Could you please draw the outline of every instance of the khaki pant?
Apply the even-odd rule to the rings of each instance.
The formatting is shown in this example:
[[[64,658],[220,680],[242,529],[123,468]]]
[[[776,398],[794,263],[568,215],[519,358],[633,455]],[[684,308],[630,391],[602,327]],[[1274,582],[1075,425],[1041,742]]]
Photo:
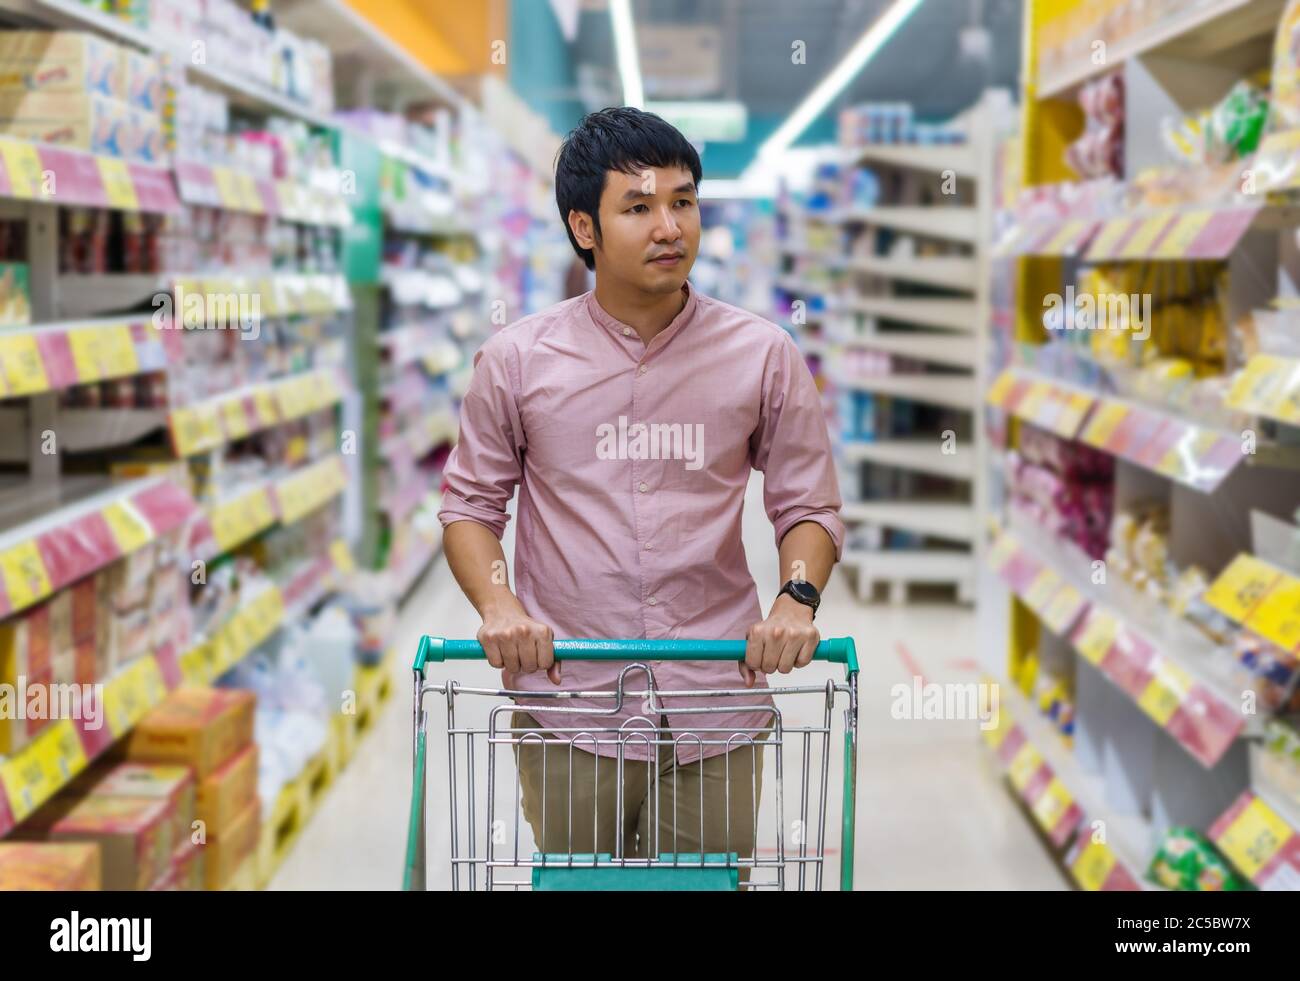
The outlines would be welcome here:
[[[661,745],[658,756],[658,802],[648,761],[624,759],[622,827],[617,812],[617,757],[596,755],[575,745],[544,745],[534,741],[515,746],[524,813],[541,850],[549,854],[616,853],[615,843],[621,839],[622,857],[646,858],[665,853],[736,853],[743,858],[753,858],[756,837],[755,816],[761,791],[762,748],[746,746],[687,765],[676,765],[675,789],[673,747]],[[534,718],[525,712],[513,712],[513,729],[542,729]],[[741,882],[748,881],[748,868],[740,869]],[[730,808],[727,801],[728,766],[731,792]],[[658,829],[658,843],[652,838],[651,827]],[[569,806],[570,778],[572,782],[572,811]],[[545,765],[545,787],[543,793],[543,761]]]

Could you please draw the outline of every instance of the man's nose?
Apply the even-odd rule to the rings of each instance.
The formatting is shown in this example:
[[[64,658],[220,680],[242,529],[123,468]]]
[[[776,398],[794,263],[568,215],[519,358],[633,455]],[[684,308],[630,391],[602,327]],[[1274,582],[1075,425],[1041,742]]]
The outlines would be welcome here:
[[[666,207],[660,210],[660,220],[656,224],[654,235],[654,241],[669,243],[677,241],[681,236],[681,230],[674,217],[670,208]]]

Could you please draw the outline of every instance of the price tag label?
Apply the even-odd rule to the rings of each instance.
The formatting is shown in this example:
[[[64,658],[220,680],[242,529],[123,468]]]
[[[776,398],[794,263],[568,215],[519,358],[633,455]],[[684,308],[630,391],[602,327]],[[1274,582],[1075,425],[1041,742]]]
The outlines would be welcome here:
[[[1250,358],[1247,364],[1238,374],[1224,401],[1231,408],[1255,414],[1266,414],[1280,399],[1295,363],[1275,355],[1259,354]]]
[[[265,388],[258,388],[253,394],[253,402],[258,416],[259,428],[265,428],[275,424],[280,420],[280,415],[276,400],[272,392]]]
[[[3,377],[9,395],[17,396],[47,391],[49,385],[42,358],[34,336],[30,334],[16,334],[5,336],[0,335],[0,373]]]
[[[1166,726],[1177,710],[1184,702],[1194,683],[1190,675],[1179,666],[1162,657],[1157,657],[1153,665],[1153,676],[1138,698],[1138,706],[1162,727]]]
[[[338,539],[333,542],[328,550],[334,567],[339,573],[350,574],[354,572],[356,567],[353,555],[344,540]]]
[[[8,760],[0,764],[0,780],[7,797],[11,814],[16,822],[22,822],[86,766],[85,753],[72,721],[65,719],[55,723],[45,730],[31,743]]]
[[[1135,222],[1133,219],[1114,219],[1104,223],[1092,242],[1087,254],[1089,260],[1105,259],[1114,258],[1116,254],[1116,247],[1121,241]]]
[[[1044,792],[1032,806],[1031,811],[1043,830],[1050,833],[1054,830],[1067,813],[1074,800],[1066,787],[1055,775],[1048,784]]]
[[[1129,415],[1129,407],[1120,403],[1101,401],[1081,436],[1082,441],[1097,448],[1105,448],[1120,425]]]
[[[212,528],[213,538],[222,552],[228,552],[244,541],[248,536],[243,510],[238,506],[238,502],[225,502],[214,507],[209,515],[209,522]]]
[[[1264,596],[1248,617],[1246,625],[1257,633],[1288,651],[1294,651],[1300,648],[1300,579],[1284,575]]]
[[[51,580],[35,540],[27,540],[0,552],[0,571],[9,600],[11,612],[20,610],[37,602],[52,592]]]
[[[1072,585],[1066,584],[1051,598],[1041,615],[1043,621],[1054,633],[1061,634],[1070,627],[1087,602],[1082,594]]]
[[[242,396],[223,400],[220,404],[220,412],[226,438],[232,441],[244,438],[250,433],[251,429]]]
[[[101,156],[96,158],[96,162],[104,188],[109,207],[117,209],[138,210],[139,204],[134,183],[125,160]]]
[[[236,173],[235,180],[243,205],[243,209],[254,213],[261,214],[265,212],[265,206],[256,182],[251,174],[243,173]]]
[[[1116,855],[1104,844],[1090,840],[1080,851],[1070,868],[1076,881],[1085,891],[1101,891],[1117,863]]]
[[[105,716],[111,732],[117,739],[126,734],[139,720],[149,708],[146,697],[139,683],[141,679],[133,669],[127,669],[106,685],[104,693]]]
[[[1210,223],[1213,213],[1208,211],[1199,211],[1184,214],[1178,217],[1155,251],[1154,257],[1162,259],[1177,259],[1190,255],[1192,245]]]
[[[16,198],[28,199],[44,197],[44,169],[37,150],[33,144],[18,139],[0,139],[0,153],[9,176],[12,196]]]
[[[1120,621],[1109,613],[1098,608],[1094,607],[1084,625],[1074,638],[1073,643],[1077,651],[1092,664],[1098,665],[1111,650],[1120,629]]]
[[[140,369],[129,326],[124,323],[97,328],[83,328],[70,330],[67,336],[72,353],[77,380],[81,382],[91,382],[103,379],[133,375]]]
[[[1038,771],[1043,762],[1041,755],[1031,743],[1026,742],[1017,752],[1013,758],[1008,768],[1009,779],[1018,792],[1023,792],[1025,787]]]
[[[222,166],[216,166],[212,168],[212,173],[222,207],[234,210],[245,210],[244,194],[237,175],[229,168]]]
[[[129,554],[150,541],[154,536],[152,527],[131,502],[125,501],[116,501],[104,507],[101,512],[122,555]]]
[[[1256,796],[1241,812],[1220,836],[1215,843],[1242,873],[1253,881],[1293,834],[1288,825],[1266,804]]]
[[[1244,553],[1237,556],[1209,587],[1203,596],[1206,603],[1238,623],[1245,623],[1252,610],[1281,579],[1280,572],[1252,555]]]
[[[1044,567],[1037,574],[1024,593],[1023,600],[1036,613],[1041,613],[1062,584],[1060,576],[1050,568]]]

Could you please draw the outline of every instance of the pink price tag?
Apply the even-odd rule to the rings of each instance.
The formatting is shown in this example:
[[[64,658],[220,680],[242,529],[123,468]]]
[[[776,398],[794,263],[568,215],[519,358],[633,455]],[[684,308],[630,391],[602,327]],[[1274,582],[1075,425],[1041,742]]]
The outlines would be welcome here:
[[[50,389],[56,389],[76,385],[78,381],[75,361],[67,333],[63,331],[52,333],[44,333],[36,335],[37,347],[43,362]]]
[[[1136,634],[1126,629],[1121,629],[1107,657],[1102,661],[1101,669],[1119,688],[1135,699],[1139,698],[1153,677],[1151,666],[1156,650],[1146,641]]]
[[[1026,737],[1019,725],[1014,725],[998,748],[997,753],[998,758],[1004,767],[1009,766],[1011,761],[1016,755],[1026,741]]]
[[[1022,800],[1028,805],[1032,807],[1046,790],[1054,776],[1053,772],[1047,764],[1041,764],[1026,784],[1021,795]]]
[[[1239,712],[1196,682],[1187,694],[1166,725],[1166,731],[1206,768],[1214,766],[1236,739],[1245,723]]]
[[[52,198],[60,204],[103,207],[109,204],[95,156],[88,153],[61,148],[42,146],[40,152],[42,165],[50,173]]]

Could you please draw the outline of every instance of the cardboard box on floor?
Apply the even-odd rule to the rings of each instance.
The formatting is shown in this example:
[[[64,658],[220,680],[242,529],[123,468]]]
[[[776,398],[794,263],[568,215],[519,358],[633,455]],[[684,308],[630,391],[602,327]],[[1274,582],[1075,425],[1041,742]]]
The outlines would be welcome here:
[[[209,838],[204,850],[206,886],[210,890],[222,890],[234,879],[246,860],[255,856],[261,830],[260,815],[260,801],[254,800],[220,835]]]
[[[126,797],[168,801],[172,809],[172,840],[177,847],[190,841],[196,809],[196,784],[191,770],[184,765],[122,762],[97,766],[80,777],[69,787],[69,792],[79,796]]]
[[[98,891],[101,887],[101,858],[100,847],[93,843],[0,842],[0,892],[25,891]]]
[[[235,821],[257,796],[258,776],[258,747],[250,743],[199,784],[196,799],[196,819],[202,823],[209,836],[221,836]]]

